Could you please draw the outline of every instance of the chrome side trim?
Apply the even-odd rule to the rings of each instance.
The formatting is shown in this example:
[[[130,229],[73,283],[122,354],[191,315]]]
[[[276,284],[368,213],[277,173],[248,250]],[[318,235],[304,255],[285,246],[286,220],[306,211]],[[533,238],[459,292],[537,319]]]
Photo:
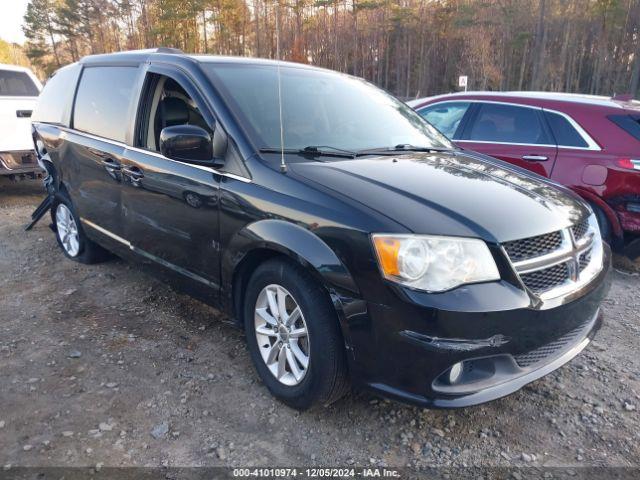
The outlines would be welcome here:
[[[509,142],[487,141],[473,140],[451,139],[452,142],[489,144],[512,145],[523,146],[540,147],[559,148],[577,150],[584,150],[601,151],[600,147],[590,135],[571,117],[563,112],[551,109],[530,105],[511,102],[505,102],[488,100],[474,99],[448,99],[423,106],[416,110],[418,113],[426,108],[445,103],[484,103],[514,106],[558,114],[564,117],[576,130],[582,138],[588,145],[588,147],[581,147],[562,145],[537,144]]]
[[[191,167],[212,173],[218,175],[223,176],[237,180],[246,183],[253,183],[250,179],[235,174],[224,172],[219,171],[210,167],[178,161],[166,157],[160,153],[151,151],[136,147],[126,146],[125,148],[128,150],[152,156],[165,160],[187,165]]]
[[[205,171],[221,176],[226,177],[246,183],[252,183],[252,180],[248,178],[234,174],[220,171],[213,168],[180,161],[168,158],[158,152],[154,152],[136,147],[130,146],[124,143],[87,133],[65,127],[59,126],[58,128],[65,134],[65,138],[67,138],[66,133],[69,133],[81,136],[98,141],[104,142],[132,151],[153,156],[164,160],[177,163]]]
[[[147,258],[152,261],[172,270],[183,275],[206,285],[213,288],[218,288],[218,285],[201,276],[179,266],[169,262],[146,251],[135,247],[131,247],[132,251]]]
[[[115,240],[133,250],[133,247],[129,241],[98,225],[90,221],[85,218],[81,217],[80,219],[82,223],[87,225],[107,236],[114,240]]]
[[[542,147],[553,148],[557,148],[557,145],[543,144],[533,144],[525,143],[507,142],[491,141],[471,140],[453,140],[454,142],[463,143],[470,143],[491,144],[508,145],[521,146]],[[576,149],[585,150],[585,148],[577,147],[561,147],[564,148],[569,148]]]
[[[169,262],[133,245],[127,240],[100,226],[82,217],[80,219],[82,223],[119,242],[128,247],[132,251],[154,262],[164,266],[183,275],[214,288],[218,288],[217,284],[201,276],[179,266]]]

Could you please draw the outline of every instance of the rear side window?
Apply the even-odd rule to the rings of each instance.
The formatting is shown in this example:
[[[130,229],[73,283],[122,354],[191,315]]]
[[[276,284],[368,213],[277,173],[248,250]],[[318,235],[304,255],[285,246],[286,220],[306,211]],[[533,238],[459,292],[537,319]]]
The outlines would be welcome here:
[[[573,147],[580,147],[585,148],[589,146],[588,144],[580,134],[564,116],[556,113],[545,111],[545,116],[547,120],[558,145],[558,146]]]
[[[0,96],[38,96],[39,90],[29,75],[25,72],[5,70],[0,70]]]
[[[136,67],[88,67],[83,70],[76,96],[73,118],[74,128],[78,130],[121,142],[125,142],[125,136],[128,124],[128,117],[129,107],[133,99],[133,91],[139,71]]]
[[[81,68],[79,64],[72,64],[57,71],[46,83],[42,91],[32,116],[33,121],[67,126],[73,100],[73,96]]]
[[[418,110],[418,113],[426,120],[433,125],[442,133],[450,139],[454,139],[457,130],[463,117],[471,104],[467,102],[446,102],[428,106]]]
[[[640,140],[640,115],[611,115],[607,117],[621,128],[638,140]]]
[[[488,103],[482,103],[470,129],[468,140],[522,144],[539,144],[548,145],[553,144],[545,130],[542,124],[538,109],[508,105]]]

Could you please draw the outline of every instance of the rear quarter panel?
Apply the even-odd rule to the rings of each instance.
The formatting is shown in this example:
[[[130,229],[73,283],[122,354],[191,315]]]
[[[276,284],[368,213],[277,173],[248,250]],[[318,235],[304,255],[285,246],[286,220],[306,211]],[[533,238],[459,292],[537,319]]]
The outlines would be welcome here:
[[[609,216],[614,228],[614,233],[619,237],[624,231],[640,233],[640,214],[628,212],[625,205],[629,201],[640,202],[640,172],[623,168],[616,163],[622,158],[640,158],[640,142],[635,139],[608,119],[607,115],[618,115],[626,113],[623,109],[578,105],[557,109],[570,115],[592,136],[601,147],[601,151],[581,150],[558,148],[558,157],[552,178],[584,195],[585,191],[597,196],[610,208],[615,216],[614,220]]]

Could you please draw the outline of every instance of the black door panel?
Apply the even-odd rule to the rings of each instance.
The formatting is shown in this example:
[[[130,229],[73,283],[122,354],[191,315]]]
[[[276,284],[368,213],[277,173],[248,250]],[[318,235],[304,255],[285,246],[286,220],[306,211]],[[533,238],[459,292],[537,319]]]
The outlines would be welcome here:
[[[118,237],[123,237],[124,232],[121,217],[121,184],[122,178],[120,170],[125,148],[123,145],[83,134],[69,131],[66,134],[66,153],[64,159],[62,175],[70,195],[79,215],[83,221],[88,221],[106,231]],[[90,227],[84,230],[97,230]],[[90,236],[94,232],[88,231]]]
[[[219,282],[218,215],[219,178],[209,169],[168,159],[158,154],[137,149],[128,149],[126,153],[127,158],[122,167],[122,204],[123,220],[126,227],[125,237],[131,242],[133,249],[148,261],[158,263],[198,282],[217,286]]]

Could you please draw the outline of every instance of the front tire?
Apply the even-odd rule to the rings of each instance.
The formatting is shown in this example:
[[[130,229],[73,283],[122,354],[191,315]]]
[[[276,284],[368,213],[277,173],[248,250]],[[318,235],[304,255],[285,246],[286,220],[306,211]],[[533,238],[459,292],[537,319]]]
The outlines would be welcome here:
[[[259,375],[271,393],[284,403],[295,409],[304,410],[318,404],[330,404],[345,394],[349,387],[344,345],[335,310],[326,293],[308,273],[293,263],[279,259],[265,262],[256,269],[249,282],[244,301],[244,325],[251,358]]]
[[[84,231],[70,199],[60,191],[56,196],[51,209],[51,214],[58,244],[66,257],[71,259],[80,263],[89,264],[98,263],[109,258],[109,253],[104,249],[87,237]]]

